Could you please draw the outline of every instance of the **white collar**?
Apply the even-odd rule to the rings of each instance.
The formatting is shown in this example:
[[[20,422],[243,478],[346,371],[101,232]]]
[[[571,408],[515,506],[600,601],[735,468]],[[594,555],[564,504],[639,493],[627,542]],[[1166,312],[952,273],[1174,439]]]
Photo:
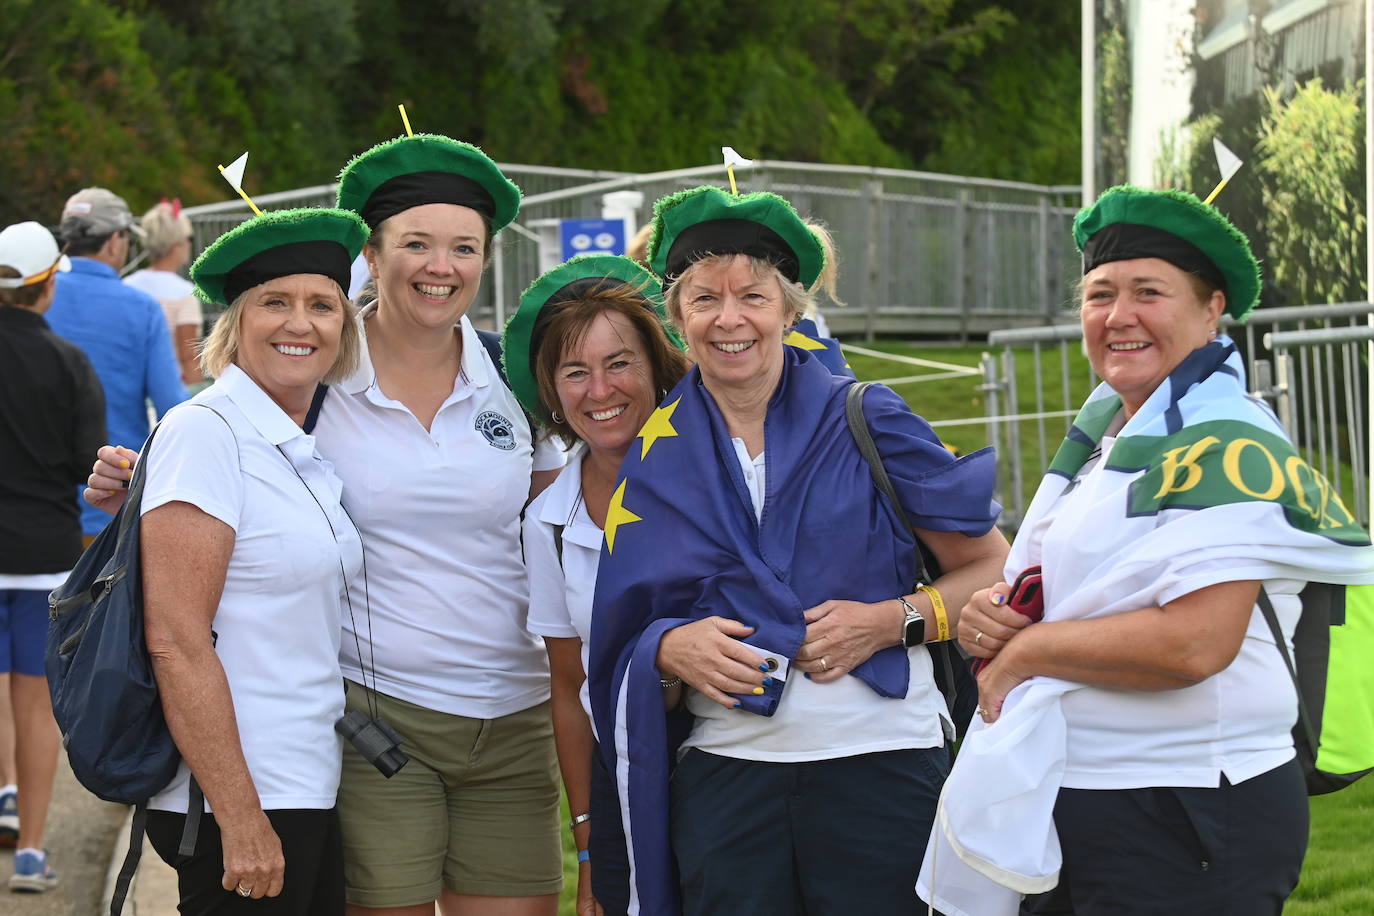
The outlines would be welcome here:
[[[464,314],[454,326],[460,329],[462,336],[462,351],[460,367],[460,378],[466,378],[471,386],[479,388],[489,386],[491,378],[484,346],[468,317]],[[367,342],[366,320],[377,311],[378,301],[374,300],[358,312],[357,319],[360,339],[360,356],[357,370],[337,386],[346,394],[357,395],[376,384],[376,372],[371,360]]]
[[[555,525],[567,525],[582,497],[580,468],[587,453],[587,445],[579,440],[567,454],[567,460],[563,468],[542,496],[538,517],[540,521]]]
[[[249,375],[236,365],[230,364],[216,380],[214,389],[228,397],[257,431],[272,445],[280,445],[305,434],[302,429]]]

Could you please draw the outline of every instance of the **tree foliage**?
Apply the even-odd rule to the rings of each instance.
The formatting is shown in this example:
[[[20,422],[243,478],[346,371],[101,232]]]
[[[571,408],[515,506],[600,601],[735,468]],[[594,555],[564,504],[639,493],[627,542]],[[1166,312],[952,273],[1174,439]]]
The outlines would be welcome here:
[[[1075,181],[1078,155],[1077,5],[1054,0],[626,0],[438,0],[418,5],[385,0],[0,0],[0,150],[10,178],[0,186],[0,222],[31,217],[54,223],[64,197],[79,187],[101,183],[125,195],[136,211],[165,195],[195,203],[229,196],[214,166],[251,150],[246,186],[255,194],[329,182],[349,155],[400,132],[396,103],[405,102],[416,129],[442,132],[478,143],[498,160],[576,167],[647,171],[715,162],[722,144],[754,157],[939,169],[1040,182]]]
[[[1261,123],[1258,147],[1264,200],[1274,280],[1301,303],[1354,301],[1364,299],[1364,253],[1368,223],[1364,208],[1364,190],[1362,81],[1335,91],[1325,89],[1319,77],[1304,84],[1287,101],[1273,88],[1265,88],[1266,112]]]

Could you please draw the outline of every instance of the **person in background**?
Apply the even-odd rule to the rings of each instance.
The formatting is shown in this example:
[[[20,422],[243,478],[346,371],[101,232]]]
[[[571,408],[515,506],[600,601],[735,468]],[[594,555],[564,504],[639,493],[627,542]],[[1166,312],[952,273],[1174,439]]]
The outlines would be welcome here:
[[[182,915],[281,913],[285,916],[343,916],[343,864],[336,798],[343,744],[334,727],[345,711],[339,656],[349,583],[362,575],[362,543],[339,500],[343,485],[302,428],[316,387],[348,377],[359,361],[360,334],[345,292],[349,265],[369,233],[354,213],[339,210],[301,209],[266,213],[232,229],[207,248],[191,271],[203,300],[227,305],[205,342],[202,360],[215,383],[167,415],[149,448],[140,520],[145,631],[168,727],[183,760],[173,781],[148,803],[147,835],[160,856],[176,869]],[[206,807],[191,855],[177,854],[188,809],[203,802]]]
[[[58,276],[55,298],[46,316],[53,332],[79,346],[88,357],[104,389],[109,441],[137,448],[149,433],[149,400],[159,416],[188,397],[162,309],[154,298],[121,282],[118,274],[127,261],[131,237],[141,233],[123,199],[103,188],[86,188],[71,196],[62,213],[59,234],[71,259],[72,270]],[[108,515],[91,505],[81,506],[82,533],[91,540],[109,521]]]
[[[105,440],[105,407],[100,384],[86,356],[76,346],[51,332],[43,316],[53,301],[56,274],[71,269],[49,231],[36,222],[24,222],[0,230],[0,436],[7,446],[0,450],[0,673],[7,682],[15,735],[18,798],[11,789],[0,801],[0,815],[14,831],[17,844],[9,890],[36,893],[55,887],[57,878],[44,849],[46,820],[59,748],[59,733],[53,717],[44,666],[49,591],[63,583],[82,550],[81,525],[70,487],[83,479],[91,448]]]
[[[189,218],[182,213],[179,200],[165,199],[144,214],[139,223],[144,233],[143,245],[148,254],[149,266],[124,277],[125,283],[154,297],[162,306],[173,341],[173,348],[180,366],[183,384],[194,387],[203,381],[196,345],[201,335],[203,316],[200,302],[193,293],[192,284],[178,273],[190,260],[193,242],[193,229]]]
[[[521,298],[519,309],[508,322],[502,344],[508,376],[525,409],[572,450],[561,476],[525,510],[523,540],[530,589],[529,630],[544,638],[551,674],[553,726],[579,860],[578,916],[626,914],[628,907],[628,872],[613,789],[595,745],[585,684],[591,633],[592,601],[606,520],[621,463],[664,393],[676,385],[691,364],[664,328],[660,283],[642,267],[626,257],[586,256],[573,259],[538,278]]]
[[[1374,582],[1374,548],[1334,490],[1298,453],[1267,404],[1248,394],[1243,359],[1220,325],[1223,313],[1242,321],[1259,300],[1260,269],[1244,236],[1219,212],[1186,192],[1119,186],[1079,213],[1072,228],[1085,270],[1079,289],[1084,351],[1101,382],[1084,403],[1035,494],[998,583],[973,594],[959,624],[959,639],[970,655],[991,660],[977,677],[983,726],[970,730],[953,768],[922,874],[922,895],[940,910],[1054,915],[1184,913],[1279,914],[1298,880],[1308,836],[1308,799],[1292,736],[1298,708],[1293,682],[1261,606],[1268,596],[1282,640],[1290,643],[1301,612],[1300,592],[1308,581],[1350,584]],[[1010,585],[1024,571],[1039,575],[1044,619],[1035,623],[1009,606]]]

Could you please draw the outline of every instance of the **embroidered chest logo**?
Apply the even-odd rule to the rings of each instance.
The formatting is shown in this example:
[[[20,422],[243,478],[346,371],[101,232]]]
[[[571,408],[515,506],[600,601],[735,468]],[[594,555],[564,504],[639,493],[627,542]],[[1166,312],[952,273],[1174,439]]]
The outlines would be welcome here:
[[[476,418],[474,426],[482,435],[491,446],[504,450],[511,450],[515,449],[516,441],[512,421],[497,411],[482,411]]]

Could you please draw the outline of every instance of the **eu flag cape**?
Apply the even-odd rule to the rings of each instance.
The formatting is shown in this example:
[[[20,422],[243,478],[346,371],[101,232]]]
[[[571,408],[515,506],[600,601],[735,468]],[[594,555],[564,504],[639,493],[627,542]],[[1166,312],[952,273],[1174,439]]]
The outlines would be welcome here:
[[[765,494],[761,519],[757,520],[727,426],[695,367],[668,395],[632,444],[609,508],[594,604],[588,677],[593,714],[606,763],[620,797],[631,866],[631,913],[677,913],[678,901],[668,830],[668,774],[682,730],[670,735],[655,663],[659,640],[669,628],[717,614],[756,628],[748,641],[791,658],[805,637],[804,610],[834,598],[876,602],[910,590],[915,570],[915,542],[876,487],[845,421],[844,394],[852,379],[837,377],[806,350],[785,346],[783,372],[765,417]],[[906,511],[919,528],[980,536],[990,529],[1000,509],[992,499],[994,456],[989,448],[956,460],[892,390],[877,386],[864,400],[871,431]],[[882,650],[851,673],[883,697],[905,697],[909,672],[906,649]],[[762,696],[740,695],[741,714],[772,715],[786,686],[777,683]]]

